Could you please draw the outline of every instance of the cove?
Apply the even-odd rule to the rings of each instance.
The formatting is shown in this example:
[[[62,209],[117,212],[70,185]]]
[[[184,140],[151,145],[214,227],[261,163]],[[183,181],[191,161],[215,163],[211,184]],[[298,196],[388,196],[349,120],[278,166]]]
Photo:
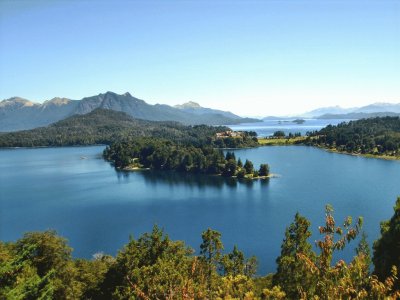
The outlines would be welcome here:
[[[279,178],[239,183],[235,180],[212,176],[147,171],[139,172],[116,172],[112,166],[101,158],[102,146],[84,147],[25,149],[0,149],[0,239],[4,241],[17,240],[26,231],[53,229],[68,239],[76,257],[89,257],[98,251],[113,254],[127,242],[130,234],[136,237],[140,234],[151,230],[154,223],[164,228],[172,239],[183,240],[197,251],[201,241],[201,232],[209,227],[221,232],[226,251],[231,251],[235,243],[247,255],[256,255],[259,260],[259,275],[275,271],[275,260],[279,253],[285,227],[289,225],[297,210],[312,222],[313,235],[311,242],[319,238],[316,228],[324,222],[324,204],[329,203],[334,206],[336,222],[341,223],[345,216],[364,216],[364,229],[367,233],[370,244],[379,236],[379,222],[391,217],[395,200],[400,194],[400,162],[388,161],[331,153],[315,148],[302,146],[270,147],[236,150],[236,156],[253,161],[255,165],[268,162],[273,173],[280,174]],[[343,254],[348,259],[352,258],[356,244],[353,242]]]

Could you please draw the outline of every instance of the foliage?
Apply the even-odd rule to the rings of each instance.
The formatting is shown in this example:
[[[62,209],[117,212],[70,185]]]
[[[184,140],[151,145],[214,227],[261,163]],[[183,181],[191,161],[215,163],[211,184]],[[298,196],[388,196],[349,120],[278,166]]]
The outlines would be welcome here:
[[[341,151],[350,153],[395,156],[400,156],[400,117],[379,117],[375,118],[365,119],[341,123],[335,126],[329,125],[321,130],[309,134],[310,136],[307,140],[307,144],[321,146]]]
[[[131,238],[115,257],[98,253],[91,259],[73,259],[67,242],[53,231],[27,233],[15,243],[0,242],[0,299],[181,299],[244,299],[248,300],[279,299],[399,299],[400,293],[396,265],[391,266],[386,276],[369,274],[369,247],[364,234],[356,250],[356,255],[349,264],[340,259],[337,263],[332,263],[334,252],[342,249],[357,236],[361,229],[362,218],[353,227],[351,217],[346,218],[343,226],[337,226],[333,216],[333,209],[329,204],[326,208],[325,225],[318,228],[324,237],[316,242],[320,254],[315,254],[307,241],[310,236],[309,221],[297,213],[292,224],[286,229],[280,255],[277,260],[278,268],[276,274],[263,277],[254,277],[256,262],[254,257],[248,258],[235,246],[231,253],[223,253],[223,246],[220,233],[210,228],[203,232],[199,256],[194,255],[194,251],[181,241],[173,241],[156,225],[150,233],[145,233],[137,239]],[[397,236],[391,236],[399,226],[397,222],[400,201],[398,198],[395,208],[395,216],[387,223],[381,238],[374,245],[374,263],[388,257],[384,253],[377,251],[383,245],[383,241],[391,241],[395,247],[399,240]],[[398,254],[396,248],[388,248],[394,254]],[[388,266],[391,262],[384,262]]]
[[[234,277],[241,274],[251,277],[255,275],[257,266],[257,262],[256,257],[253,256],[246,260],[243,253],[238,249],[236,245],[235,245],[231,253],[223,255],[220,261],[221,268],[221,272],[226,276],[232,276]]]
[[[314,287],[313,277],[308,270],[304,261],[298,257],[299,253],[308,257],[311,261],[315,261],[315,255],[312,251],[311,245],[308,241],[312,233],[309,230],[310,222],[298,213],[296,213],[293,223],[285,230],[285,238],[281,246],[281,253],[277,260],[277,271],[274,275],[273,280],[274,285],[281,286],[283,289],[286,295],[292,298],[300,298],[300,291],[303,286],[308,286],[308,290],[312,290]]]
[[[270,171],[269,169],[269,165],[267,164],[261,164],[260,167],[258,174],[259,172],[259,176],[268,176]]]
[[[257,174],[253,167],[253,163],[247,160],[242,168],[237,160],[234,153],[228,151],[225,156],[220,149],[216,149],[210,146],[197,146],[174,142],[162,139],[146,138],[140,138],[132,141],[115,143],[107,147],[102,154],[104,158],[114,163],[116,167],[121,169],[129,167],[138,168],[149,168],[157,170],[168,170],[181,171],[191,173],[200,173],[218,175],[222,175],[226,177],[232,177],[238,175],[239,178],[244,178],[246,174],[256,177]],[[261,169],[266,173],[269,169],[268,165],[264,164]]]
[[[396,203],[394,207],[394,214],[391,219],[387,221],[381,222],[381,237],[377,240],[375,242],[373,246],[373,253],[374,251],[373,261],[375,268],[375,273],[379,279],[383,280],[392,274],[392,266],[395,266],[399,271],[400,267],[400,197],[398,197]]]
[[[208,145],[221,148],[230,148],[253,147],[258,145],[257,139],[252,132],[244,132],[242,136],[235,138],[216,138],[216,133],[229,130],[229,128],[224,126],[214,126],[200,125],[186,126],[176,122],[164,122],[135,119],[125,113],[111,110],[101,109],[97,109],[85,115],[75,115],[68,118],[45,127],[28,130],[5,133],[0,133],[0,147],[27,147],[50,146],[92,145],[97,144],[110,144],[117,141],[123,141],[130,140],[140,137],[164,138],[173,141],[197,146],[202,145]]]
[[[283,131],[276,131],[273,133],[273,137],[277,137],[277,138],[281,137],[285,137],[285,132]]]
[[[221,241],[221,235],[219,232],[212,230],[209,228],[204,232],[202,234],[202,243],[200,246],[200,252],[201,258],[204,263],[206,267],[206,277],[208,285],[208,294],[212,299],[212,291],[215,287],[215,282],[214,278],[216,274],[216,267],[220,260],[221,256],[221,252],[223,249],[223,245]]]
[[[333,253],[338,250],[343,250],[346,244],[355,239],[361,229],[363,221],[360,216],[356,225],[352,228],[352,218],[348,216],[345,220],[342,227],[336,225],[333,215],[333,208],[327,204],[325,212],[325,226],[319,226],[319,232],[324,235],[323,239],[315,242],[320,251],[314,262],[312,258],[303,253],[298,253],[299,257],[303,259],[311,272],[317,275],[316,289],[315,293],[321,297],[326,299],[330,295],[337,297],[350,296],[354,288],[352,278],[348,278],[353,269],[347,266],[343,260],[339,260],[333,267],[332,265]],[[306,293],[310,293],[310,291],[303,291]],[[338,238],[335,240],[335,235]],[[349,285],[349,279],[351,282]]]

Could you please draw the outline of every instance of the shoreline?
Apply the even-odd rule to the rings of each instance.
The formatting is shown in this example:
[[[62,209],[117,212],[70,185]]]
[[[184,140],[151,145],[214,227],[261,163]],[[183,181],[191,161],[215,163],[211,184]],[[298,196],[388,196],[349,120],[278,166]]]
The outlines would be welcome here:
[[[250,177],[238,178],[235,174],[235,176],[226,177],[221,174],[210,174],[200,173],[182,172],[175,170],[156,170],[149,168],[145,168],[134,166],[136,167],[129,166],[128,167],[120,168],[116,168],[120,171],[134,172],[143,171],[152,171],[163,172],[163,171],[180,173],[189,174],[198,174],[208,176],[217,176],[229,179],[230,178],[236,179],[239,180],[264,180],[272,178],[279,178],[282,176],[281,175],[273,173],[268,174],[270,175],[264,176]]]
[[[292,139],[292,141],[291,142],[290,139],[286,140],[290,142],[282,142],[283,139],[276,139],[280,141],[272,142],[262,143],[258,143],[260,147],[281,146],[308,146],[313,147],[329,152],[339,154],[349,155],[357,157],[371,158],[384,160],[395,161],[400,161],[400,156],[379,155],[369,154],[355,153],[351,153],[343,151],[339,151],[336,149],[332,149],[321,146],[315,145],[308,145],[304,143],[297,141],[305,140],[305,138],[303,139],[296,139],[298,140]],[[273,141],[275,139],[262,139],[265,140],[269,140]]]
[[[372,158],[384,160],[395,161],[400,161],[400,156],[396,156],[380,155],[368,154],[356,153],[352,153],[341,151],[334,149],[324,148],[326,147],[312,146],[323,150],[324,150],[328,152],[339,154],[349,155],[351,156],[368,158]]]
[[[14,147],[0,147],[0,150],[4,149],[7,150],[29,149],[35,149],[54,148],[77,148],[92,147],[103,146],[107,146],[107,144],[89,144],[87,145],[63,145],[41,146],[24,146],[18,147],[20,146]]]

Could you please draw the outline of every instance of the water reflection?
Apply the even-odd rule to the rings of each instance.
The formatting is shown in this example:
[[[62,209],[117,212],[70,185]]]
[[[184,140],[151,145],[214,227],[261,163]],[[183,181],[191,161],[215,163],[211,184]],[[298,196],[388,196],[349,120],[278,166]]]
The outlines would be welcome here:
[[[128,180],[132,176],[141,175],[148,184],[156,185],[160,183],[169,185],[170,186],[187,186],[202,189],[208,187],[220,188],[227,187],[234,189],[240,184],[245,186],[248,188],[252,188],[255,182],[260,182],[261,186],[265,186],[269,184],[269,179],[255,180],[244,179],[228,178],[216,175],[194,174],[172,171],[143,170],[141,171],[125,171],[115,170],[119,180],[120,179]]]

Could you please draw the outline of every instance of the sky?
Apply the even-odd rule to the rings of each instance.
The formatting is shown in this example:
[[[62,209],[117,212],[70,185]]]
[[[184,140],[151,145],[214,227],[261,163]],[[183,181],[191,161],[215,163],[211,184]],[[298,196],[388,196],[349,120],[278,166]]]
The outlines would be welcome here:
[[[290,115],[321,107],[339,105],[345,107],[361,106],[375,102],[400,103],[400,1],[369,0],[317,1],[300,0],[254,1],[82,1],[0,0],[0,100],[16,96],[39,102],[58,96],[77,99],[109,91],[120,93],[130,92],[134,96],[152,104],[159,103],[173,105],[190,101],[198,102],[203,106],[227,110],[245,116]]]

